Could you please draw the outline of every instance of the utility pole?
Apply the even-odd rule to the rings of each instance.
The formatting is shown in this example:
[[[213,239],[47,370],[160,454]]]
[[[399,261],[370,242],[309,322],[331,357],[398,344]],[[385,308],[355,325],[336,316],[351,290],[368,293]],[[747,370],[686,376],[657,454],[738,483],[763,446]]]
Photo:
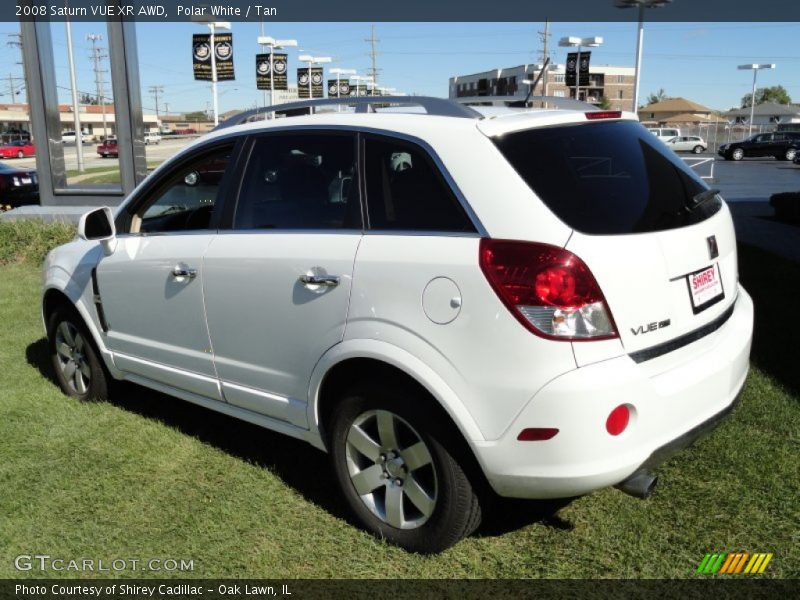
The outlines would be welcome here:
[[[374,84],[377,85],[378,81],[378,71],[381,70],[377,68],[377,57],[378,53],[376,47],[376,45],[380,40],[375,37],[375,27],[374,23],[371,27],[371,37],[363,40],[371,44],[371,49],[370,53],[371,59],[371,67],[369,70]]]
[[[70,19],[65,19],[65,25],[67,46],[68,60],[70,75],[71,96],[73,113],[73,124],[76,138],[76,155],[78,171],[82,174],[85,170],[83,152],[83,129],[80,120],[80,112],[78,98],[72,39],[72,31]]]
[[[103,124],[103,137],[107,138],[107,125],[105,107],[104,82],[103,74],[106,72],[100,68],[102,59],[107,58],[108,54],[104,54],[105,49],[97,47],[97,42],[103,40],[102,35],[98,34],[87,34],[86,39],[92,43],[92,51],[90,58],[93,62],[94,66],[96,89],[97,96],[101,107]]]
[[[540,40],[543,45],[543,49],[540,55],[541,64],[544,65],[544,72],[542,78],[542,96],[548,96],[548,80],[549,62],[548,60],[550,56],[549,51],[549,39],[551,35],[549,31],[549,20],[545,20],[545,28],[543,32],[539,30]]]
[[[164,91],[164,87],[161,85],[152,85],[154,86],[149,86],[148,90],[151,95],[154,99],[155,103],[155,107],[157,127],[159,124],[159,95],[163,95]]]
[[[10,90],[10,94],[12,99],[12,104],[16,104],[17,88],[21,90],[24,89],[24,79],[16,77],[9,73],[8,77]],[[17,84],[16,81],[20,81],[22,83]]]
[[[23,64],[22,59],[22,46],[23,46],[21,33],[7,33],[6,35],[9,39],[6,44],[11,47],[14,47],[18,49],[20,53],[20,60],[14,63],[21,66]],[[15,97],[15,88],[12,84],[11,91],[12,99],[16,98]],[[24,83],[24,78],[22,78],[22,79]]]

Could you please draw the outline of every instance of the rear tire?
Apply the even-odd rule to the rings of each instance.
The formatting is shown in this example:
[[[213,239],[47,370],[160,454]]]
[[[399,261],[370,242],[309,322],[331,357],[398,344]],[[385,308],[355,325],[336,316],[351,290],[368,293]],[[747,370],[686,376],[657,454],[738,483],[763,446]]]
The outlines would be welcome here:
[[[53,311],[48,320],[48,347],[54,371],[61,390],[67,395],[82,400],[106,400],[109,396],[109,386],[110,376],[106,371],[92,337],[80,316],[74,308],[61,306]]]
[[[702,153],[705,149],[700,145],[698,145],[693,148],[693,152],[694,154],[698,154]]]
[[[24,152],[22,151],[18,151],[17,156],[17,158],[21,159],[24,158]]]
[[[417,392],[369,383],[357,386],[344,393],[331,419],[329,445],[337,482],[349,506],[357,519],[368,531],[411,552],[426,554],[442,552],[473,532],[481,521],[481,511],[478,497],[460,464],[454,458],[446,444],[450,436],[438,416],[425,405],[431,400]]]
[[[790,149],[787,149],[783,157],[782,158],[787,161],[793,161],[797,153],[796,149],[792,148],[788,148]]]

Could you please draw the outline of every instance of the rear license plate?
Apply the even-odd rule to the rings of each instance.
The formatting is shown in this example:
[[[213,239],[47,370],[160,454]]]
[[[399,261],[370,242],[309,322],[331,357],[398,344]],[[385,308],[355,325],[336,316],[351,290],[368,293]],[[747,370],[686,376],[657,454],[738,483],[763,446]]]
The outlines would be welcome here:
[[[29,185],[32,183],[32,179],[29,177],[21,177],[20,180],[21,184],[25,185]]]
[[[724,295],[719,267],[716,262],[714,265],[688,275],[687,279],[693,311],[696,314],[723,299]]]

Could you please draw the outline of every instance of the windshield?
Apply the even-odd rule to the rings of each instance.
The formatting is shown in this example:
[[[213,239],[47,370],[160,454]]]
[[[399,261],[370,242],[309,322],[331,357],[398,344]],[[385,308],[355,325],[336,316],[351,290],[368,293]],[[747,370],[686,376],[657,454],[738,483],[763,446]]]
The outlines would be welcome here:
[[[691,210],[694,197],[708,188],[679,157],[638,123],[629,121],[612,121],[532,129],[508,134],[495,139],[497,147],[540,199],[568,226],[587,234],[617,234],[640,233],[678,228],[701,221],[718,211],[722,203],[718,197]]]

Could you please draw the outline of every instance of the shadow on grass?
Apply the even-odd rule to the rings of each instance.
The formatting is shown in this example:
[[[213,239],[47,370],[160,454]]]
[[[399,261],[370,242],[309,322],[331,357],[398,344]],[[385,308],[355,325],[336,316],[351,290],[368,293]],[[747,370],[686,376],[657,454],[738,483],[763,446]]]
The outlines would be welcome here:
[[[800,396],[800,369],[797,362],[797,345],[800,338],[800,322],[794,313],[800,286],[800,265],[794,262],[752,246],[740,244],[738,253],[740,278],[741,283],[753,298],[755,309],[754,335],[751,356],[752,363],[776,380],[795,397]]]
[[[115,382],[109,403],[120,408],[167,425],[236,457],[269,470],[314,504],[358,527],[347,505],[337,490],[337,484],[327,455],[306,443],[138,385],[126,382]],[[501,498],[487,490],[482,492],[484,511],[483,521],[475,535],[482,537],[500,536],[535,523],[559,529],[570,529],[571,525],[554,514],[570,501],[532,501]],[[58,386],[48,353],[47,341],[43,337],[26,348],[26,361],[54,385]]]

